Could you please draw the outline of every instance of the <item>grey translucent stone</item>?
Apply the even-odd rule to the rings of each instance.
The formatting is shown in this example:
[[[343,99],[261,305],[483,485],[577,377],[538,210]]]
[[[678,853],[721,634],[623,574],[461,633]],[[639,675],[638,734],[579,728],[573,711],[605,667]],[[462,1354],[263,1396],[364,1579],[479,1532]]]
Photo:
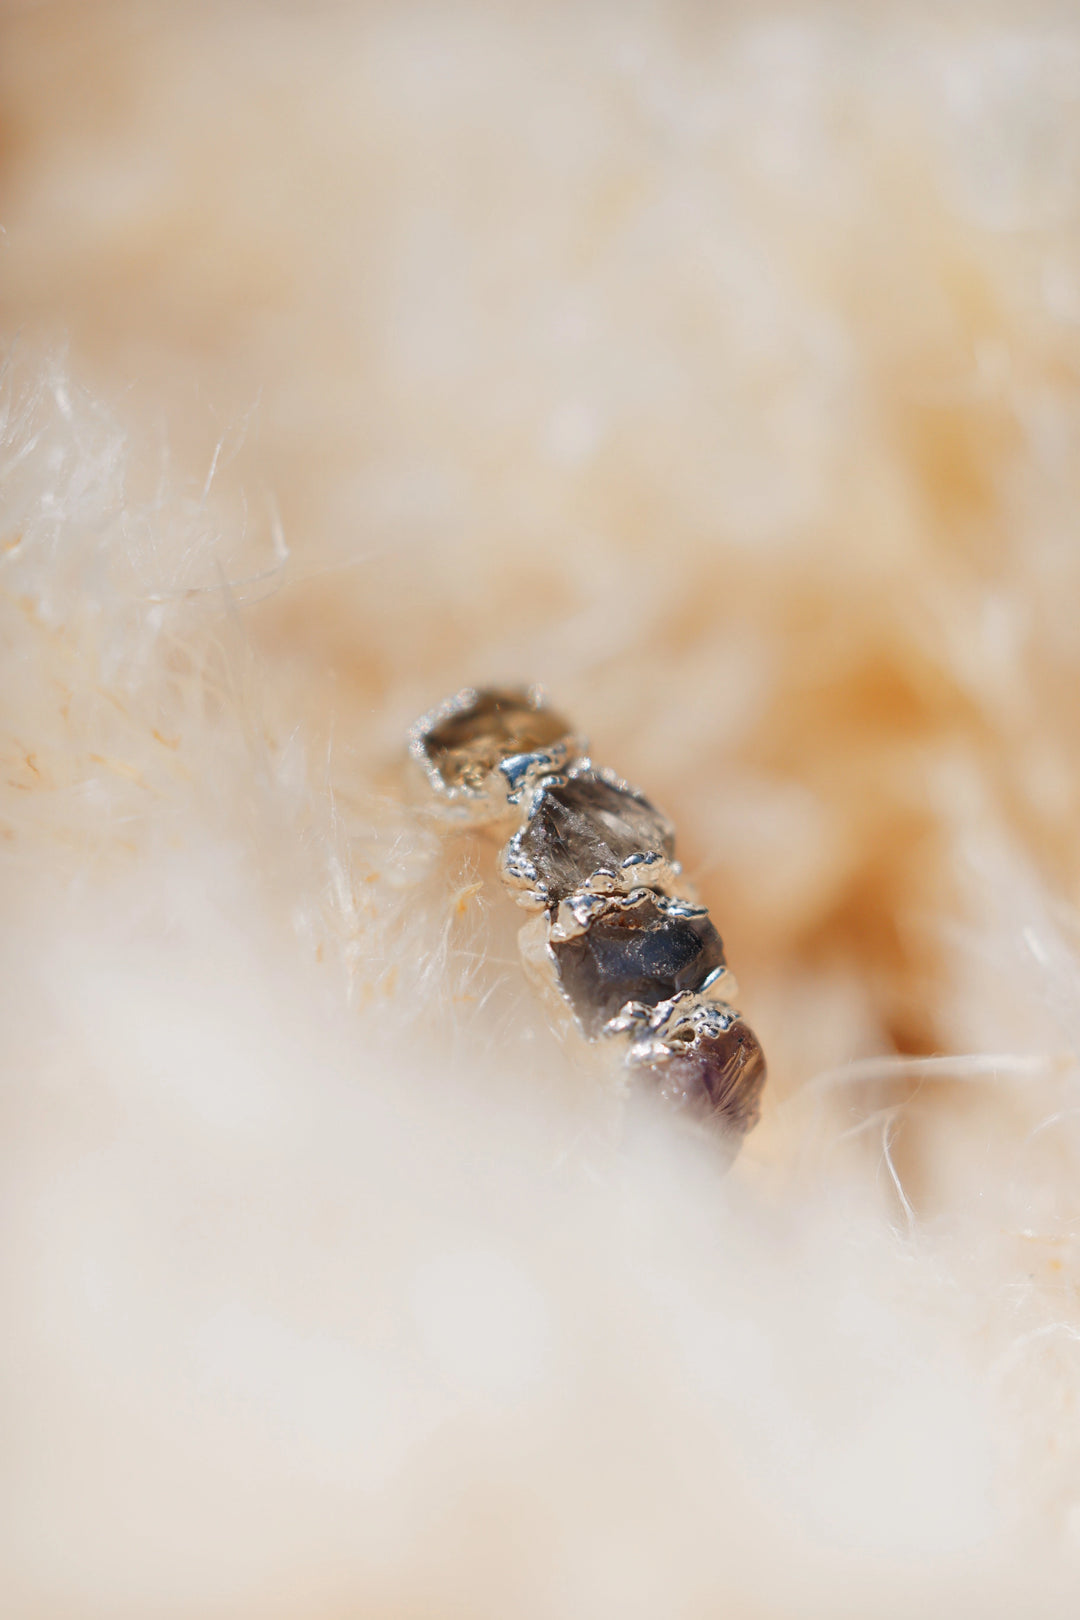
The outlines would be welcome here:
[[[652,1007],[683,990],[698,990],[715,969],[724,965],[723,944],[717,931],[704,912],[688,916],[665,906],[661,896],[650,895],[626,908],[615,904],[592,920],[585,931],[566,940],[551,942],[561,988],[588,1036],[595,1036],[628,1002],[636,1001]]]
[[[764,1055],[755,1034],[734,1012],[725,1028],[721,1019],[713,1030],[700,1032],[684,1047],[632,1070],[638,1087],[649,1087],[667,1105],[692,1118],[707,1120],[741,1136],[758,1122],[761,1095],[767,1073]]]
[[[537,881],[549,902],[556,903],[586,886],[593,875],[603,869],[618,872],[627,858],[642,855],[672,859],[675,843],[668,823],[643,797],[590,771],[542,788],[528,822],[516,839],[516,847],[535,871]],[[637,884],[648,881],[639,874]]]
[[[479,692],[474,703],[434,726],[423,738],[424,752],[447,788],[479,786],[506,758],[547,748],[568,736],[568,723],[551,708],[533,706],[523,694],[493,690]]]

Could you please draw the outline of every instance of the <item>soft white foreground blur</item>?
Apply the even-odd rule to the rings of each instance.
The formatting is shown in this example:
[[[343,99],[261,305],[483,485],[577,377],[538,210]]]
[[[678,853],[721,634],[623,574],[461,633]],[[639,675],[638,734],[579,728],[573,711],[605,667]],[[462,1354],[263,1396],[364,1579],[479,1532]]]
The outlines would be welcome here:
[[[439,838],[419,810],[372,792],[341,812],[308,779],[296,736],[271,744],[229,590],[161,603],[144,591],[142,529],[167,515],[124,505],[125,447],[115,428],[55,370],[5,380],[3,932],[6,1577],[10,1614],[339,1613],[528,1615],[1011,1612],[1073,1583],[1078,1529],[1077,1314],[1073,1294],[1076,1134],[1068,1065],[1050,1055],[909,1065],[902,1076],[971,1095],[924,1120],[885,1062],[824,1075],[768,1119],[727,1180],[705,1144],[671,1135],[661,1118],[627,1133],[521,989],[509,917],[479,849]],[[896,1175],[889,1140],[905,1114],[921,1155],[930,1222],[918,1219]]]

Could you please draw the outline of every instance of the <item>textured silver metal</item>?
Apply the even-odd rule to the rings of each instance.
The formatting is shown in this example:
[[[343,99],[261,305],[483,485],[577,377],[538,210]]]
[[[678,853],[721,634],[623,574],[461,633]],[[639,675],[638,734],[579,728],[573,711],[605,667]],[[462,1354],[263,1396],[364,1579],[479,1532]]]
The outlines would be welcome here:
[[[440,804],[455,819],[478,823],[502,819],[519,804],[535,782],[572,764],[585,750],[585,740],[574,735],[548,703],[542,688],[534,685],[492,689],[466,687],[422,716],[409,730],[409,750]]]
[[[724,1128],[729,1136],[741,1137],[759,1121],[761,1095],[767,1074],[764,1056],[754,1033],[730,1004],[704,1002],[700,997],[676,998],[666,1006],[663,1017],[631,1043],[627,1056],[627,1072],[639,1089],[652,1090],[666,1105],[693,1119],[707,1120]]]
[[[644,886],[670,891],[682,871],[674,856],[674,830],[670,822],[637,790],[609,770],[596,767],[585,757],[568,771],[541,779],[530,797],[527,820],[501,853],[502,872],[508,883],[520,889],[519,905],[546,910],[577,891],[599,895],[625,894]]]
[[[756,1123],[766,1068],[760,1045],[733,1005],[738,991],[707,910],[684,894],[671,824],[639,791],[586,757],[584,744],[535,687],[465,689],[418,720],[409,733],[409,749],[445,812],[473,823],[505,821],[517,824],[500,856],[500,873],[521,904],[537,913],[520,931],[522,961],[548,1000],[567,1008],[586,1039],[622,1047],[627,1086],[652,1092],[684,1117],[720,1126],[731,1145]]]
[[[559,907],[551,923],[547,942],[559,986],[583,1032],[592,1039],[603,1033],[633,1005],[654,1006],[682,992],[704,992],[715,983],[725,967],[722,942],[704,907],[642,887],[625,896],[573,895]]]

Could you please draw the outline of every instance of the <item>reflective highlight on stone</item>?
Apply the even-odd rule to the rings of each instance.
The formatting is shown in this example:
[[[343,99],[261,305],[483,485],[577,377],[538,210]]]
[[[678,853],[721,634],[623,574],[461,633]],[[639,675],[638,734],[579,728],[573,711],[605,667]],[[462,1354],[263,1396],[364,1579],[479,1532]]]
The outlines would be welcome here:
[[[705,913],[646,890],[625,900],[612,899],[584,930],[562,940],[552,936],[549,943],[561,988],[586,1034],[595,1039],[627,1003],[636,1002],[652,1007],[684,990],[699,990],[715,970],[724,965],[723,947],[719,934]]]
[[[713,1015],[704,1026],[686,1033],[691,1037],[684,1043],[672,1043],[667,1051],[655,1055],[651,1061],[632,1064],[631,1075],[638,1086],[650,1088],[665,1104],[690,1118],[711,1122],[741,1136],[757,1125],[760,1111],[760,1098],[767,1076],[765,1057],[754,1033],[733,1010]]]
[[[620,888],[634,888],[656,881],[652,873],[669,874],[673,868],[674,838],[669,823],[645,798],[628,787],[589,769],[540,785],[528,821],[513,840],[506,859],[509,874],[533,885],[537,895],[545,904],[555,905],[575,892],[590,887],[610,892]]]
[[[448,820],[472,827],[510,820],[517,830],[502,850],[500,871],[535,915],[520,932],[523,962],[545,997],[569,1005],[586,1037],[620,1049],[627,1077],[623,1095],[655,1098],[686,1119],[716,1126],[715,1142],[731,1160],[742,1137],[757,1121],[767,1065],[755,1036],[731,1004],[739,994],[726,965],[721,939],[704,909],[678,897],[673,828],[645,797],[586,758],[586,744],[546,702],[540,689],[464,689],[419,719],[409,731],[409,750]]]
[[[422,751],[446,788],[479,789],[504,760],[548,748],[569,736],[569,724],[552,709],[537,704],[521,692],[490,690],[475,693],[475,701],[434,725],[422,738]]]

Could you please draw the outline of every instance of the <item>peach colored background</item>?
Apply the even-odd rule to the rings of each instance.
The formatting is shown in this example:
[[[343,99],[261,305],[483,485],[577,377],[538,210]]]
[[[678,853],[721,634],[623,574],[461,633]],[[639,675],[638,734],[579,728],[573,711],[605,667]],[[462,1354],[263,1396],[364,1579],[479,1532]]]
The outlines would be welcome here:
[[[394,864],[399,737],[415,713],[469,679],[540,678],[592,737],[597,756],[646,788],[676,821],[685,865],[715,914],[773,1069],[765,1117],[744,1175],[799,1223],[806,1086],[826,1070],[877,1055],[1002,1054],[1038,1083],[999,1090],[907,1071],[891,1158],[916,1218],[949,1226],[954,1245],[854,1288],[937,1344],[936,1321],[973,1299],[960,1359],[981,1368],[1026,1332],[1073,1335],[1070,1137],[1003,1208],[1018,1141],[1069,1104],[1076,1021],[1074,910],[1080,878],[1078,677],[1080,31],[1069,9],[555,4],[237,4],[9,6],[0,23],[0,319],[22,375],[46,374],[56,352],[122,438],[51,428],[77,467],[126,463],[125,482],[95,512],[125,512],[134,596],[188,615],[152,681],[192,678],[162,747],[149,699],[103,753],[104,720],[69,722],[19,653],[7,681],[10,771],[0,815],[28,872],[111,871],[134,770],[158,794],[155,826],[207,874],[219,816],[254,861],[256,901],[237,901],[225,934],[296,918],[312,964],[334,1019],[474,997],[450,1050],[409,1045],[409,1064],[444,1063],[451,1090],[520,1039],[513,933],[483,847],[428,853],[423,904]],[[1010,1526],[1069,1538],[1079,1448],[1072,1363],[1039,1366],[989,1427],[1022,1453]],[[410,1598],[409,1490],[392,1551],[351,1565],[301,1535],[285,1587],[304,1613],[325,1567],[363,1613],[456,1613],[438,1580]],[[630,1598],[577,1572],[530,1610],[516,1575],[496,1601],[484,1583],[485,1535],[460,1529],[469,1613],[628,1614]],[[709,1559],[641,1530],[669,1614],[723,1613]],[[507,1520],[541,1565],[555,1555],[529,1542],[528,1492],[570,1491],[575,1447],[557,1418],[561,1462],[506,1451],[522,1495]],[[219,708],[259,742],[292,808],[273,826],[234,744],[212,731]],[[808,1590],[835,1612],[845,1567],[819,1549],[761,1613],[798,1612]],[[900,1467],[889,1448],[908,1422],[884,1398],[887,1427],[835,1493],[846,1505]],[[178,1603],[191,1615],[270,1601],[258,1578],[236,1573]],[[769,1305],[762,1343],[801,1337],[777,1253]],[[863,1605],[907,1559],[900,1506],[896,1544],[859,1567]],[[63,655],[70,691],[105,679],[80,629]],[[564,1149],[580,1126],[572,1074],[557,1081],[552,1139]],[[114,822],[95,831],[63,784],[117,795]],[[149,1557],[142,1614],[161,1613],[173,1554]],[[286,945],[250,970],[255,1000],[290,973]],[[108,913],[135,916],[142,832]],[[840,1188],[889,1185],[878,1139]],[[94,1580],[76,1568],[58,1611],[97,1613]],[[838,1392],[827,1378],[790,1400],[815,1423]],[[808,1270],[832,1280],[834,1230],[825,1223]],[[25,1613],[48,1587],[33,1556],[23,1566]],[[776,1522],[780,1463],[761,1485],[763,1526]],[[79,591],[57,586],[57,624],[77,623]],[[539,1032],[543,1094],[562,1060]],[[106,1550],[101,1602],[126,1602]],[[855,1114],[844,1099],[825,1106],[834,1137]],[[926,1307],[921,1291],[945,1274],[957,1292]],[[34,640],[38,670],[60,669],[58,647]],[[414,1488],[425,1501],[441,1465],[429,1458]],[[53,475],[43,449],[27,462],[43,489]],[[67,925],[42,923],[43,962]],[[805,1307],[827,1362],[826,1317]],[[747,1607],[755,1579],[732,1552]],[[710,1472],[689,1446],[687,1481]],[[235,661],[217,686],[219,641]],[[915,1471],[938,1466],[931,1437]],[[889,1343],[883,1319],[857,1330]]]

